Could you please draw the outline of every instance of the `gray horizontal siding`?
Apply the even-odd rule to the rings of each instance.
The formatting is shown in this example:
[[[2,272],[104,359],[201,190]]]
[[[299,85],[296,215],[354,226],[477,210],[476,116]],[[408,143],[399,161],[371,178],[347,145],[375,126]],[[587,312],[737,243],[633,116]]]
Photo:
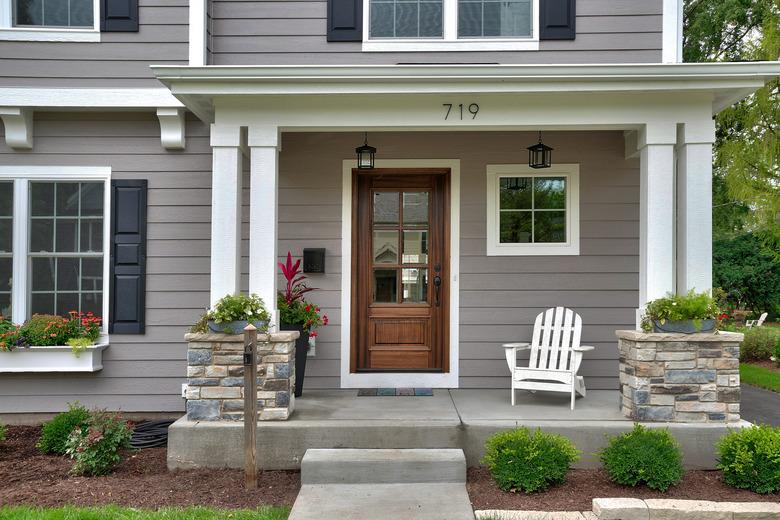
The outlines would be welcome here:
[[[0,413],[17,412],[50,412],[64,409],[67,402],[77,400],[91,406],[142,412],[183,410],[183,401],[180,397],[181,384],[186,381],[186,347],[182,336],[209,302],[209,208],[201,212],[196,224],[189,224],[176,217],[182,209],[201,207],[205,201],[197,195],[200,189],[210,186],[211,156],[207,126],[191,118],[187,122],[187,150],[183,152],[166,152],[160,145],[159,124],[154,114],[118,113],[35,113],[35,149],[31,152],[13,152],[6,148],[4,139],[0,138],[0,165],[111,166],[113,178],[149,179],[149,215],[147,301],[147,329],[145,335],[111,335],[111,346],[103,353],[104,369],[92,374],[0,374]],[[159,212],[169,217],[164,220],[153,217]]]
[[[188,0],[139,0],[139,31],[124,33],[102,33],[100,43],[64,42],[26,42],[0,41],[0,86],[113,87],[160,87],[159,83],[153,78],[149,64],[186,64],[188,57]]]
[[[363,53],[359,42],[326,42],[326,0],[212,0],[209,21],[210,62],[222,65],[253,64],[385,64],[408,63],[569,63],[660,62],[661,56],[662,1],[658,0],[577,0],[577,38],[573,41],[543,41],[538,52],[432,52],[406,53]]]
[[[625,161],[622,133],[616,132],[562,132],[545,134],[545,142],[554,147],[557,163],[580,163],[581,255],[552,257],[487,257],[485,252],[486,234],[486,164],[521,163],[526,159],[521,144],[535,142],[535,135],[524,133],[488,133],[454,132],[411,136],[397,133],[374,134],[371,144],[378,147],[378,157],[398,159],[421,157],[454,158],[461,159],[460,386],[466,388],[508,388],[509,380],[500,343],[530,338],[535,315],[548,306],[567,305],[580,312],[585,323],[583,341],[598,348],[588,355],[582,369],[590,388],[617,388],[617,349],[614,330],[633,327],[638,298],[639,174],[637,161]],[[362,136],[354,134],[284,134],[280,159],[279,222],[279,254],[300,254],[304,247],[326,247],[327,275],[311,275],[311,285],[323,288],[311,296],[330,315],[332,324],[320,330],[316,357],[307,362],[307,388],[337,387],[340,363],[341,205],[341,160],[352,156],[352,149]]]

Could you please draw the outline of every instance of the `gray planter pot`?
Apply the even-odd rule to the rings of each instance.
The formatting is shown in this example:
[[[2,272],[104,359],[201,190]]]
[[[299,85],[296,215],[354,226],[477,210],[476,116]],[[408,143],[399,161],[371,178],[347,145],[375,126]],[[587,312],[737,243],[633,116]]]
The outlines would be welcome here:
[[[239,321],[216,323],[212,320],[208,320],[208,327],[212,332],[230,334],[242,334],[244,329],[248,324],[249,322],[245,320]],[[260,331],[263,331],[268,327],[268,320],[256,320],[251,323]]]
[[[700,328],[697,329],[693,320],[686,320],[672,321],[668,320],[662,324],[656,320],[653,321],[653,332],[680,333],[687,334],[711,332],[715,329],[715,319],[704,319],[700,321]]]

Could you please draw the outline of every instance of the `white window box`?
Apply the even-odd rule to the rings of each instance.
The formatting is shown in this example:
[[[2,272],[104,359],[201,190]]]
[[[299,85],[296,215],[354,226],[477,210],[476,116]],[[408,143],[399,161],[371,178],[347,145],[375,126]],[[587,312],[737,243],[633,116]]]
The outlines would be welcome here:
[[[102,369],[102,352],[109,346],[108,338],[100,338],[97,344],[86,348],[78,357],[74,354],[70,346],[33,346],[26,348],[21,347],[9,352],[0,352],[0,373],[21,373],[30,372],[34,373],[57,372],[95,372]]]

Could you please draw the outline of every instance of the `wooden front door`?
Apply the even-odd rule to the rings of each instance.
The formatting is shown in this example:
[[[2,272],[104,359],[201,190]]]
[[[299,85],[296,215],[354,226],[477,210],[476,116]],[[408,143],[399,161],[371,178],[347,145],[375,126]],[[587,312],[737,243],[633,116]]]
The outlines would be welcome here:
[[[368,171],[353,170],[352,347],[351,371],[447,371],[448,367],[449,271],[449,169],[377,169]]]

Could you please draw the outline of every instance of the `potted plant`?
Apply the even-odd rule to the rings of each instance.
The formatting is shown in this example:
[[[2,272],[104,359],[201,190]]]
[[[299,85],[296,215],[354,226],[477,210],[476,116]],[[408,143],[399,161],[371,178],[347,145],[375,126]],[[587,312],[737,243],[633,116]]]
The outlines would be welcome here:
[[[217,301],[213,308],[206,313],[206,318],[209,331],[228,334],[240,334],[250,322],[260,331],[267,331],[270,318],[269,314],[262,299],[255,294],[249,295],[237,294],[235,295],[227,295]]]
[[[35,315],[21,325],[17,326],[0,317],[0,372],[92,372],[102,369],[102,351],[109,345],[105,342],[96,343],[100,337],[102,319],[90,312],[86,313],[71,311],[67,317],[51,315]]]
[[[327,325],[328,321],[327,316],[323,315],[319,307],[305,300],[302,295],[317,289],[307,287],[303,281],[307,278],[301,274],[300,265],[300,259],[293,263],[292,256],[289,251],[285,264],[278,263],[286,280],[286,286],[284,290],[279,292],[277,304],[280,317],[280,330],[296,330],[301,334],[296,342],[295,364],[295,397],[301,397],[305,372],[305,368],[310,341],[317,337],[316,327]]]
[[[683,333],[688,334],[699,332],[710,332],[717,328],[719,318],[722,314],[716,302],[707,292],[697,293],[692,290],[687,295],[677,295],[669,294],[665,297],[654,300],[647,304],[642,322],[642,329],[647,332]]]

